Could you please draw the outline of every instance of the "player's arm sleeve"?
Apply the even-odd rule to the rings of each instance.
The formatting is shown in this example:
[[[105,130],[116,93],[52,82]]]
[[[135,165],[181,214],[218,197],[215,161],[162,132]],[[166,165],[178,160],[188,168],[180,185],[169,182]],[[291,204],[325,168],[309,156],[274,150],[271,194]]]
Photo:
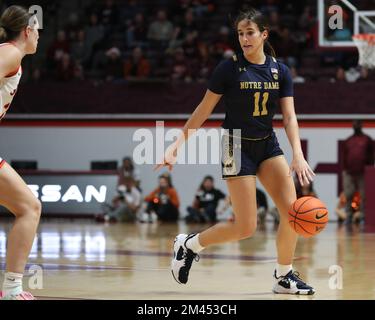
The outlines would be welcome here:
[[[0,116],[3,112],[3,106],[4,108],[3,104],[3,101],[1,93],[0,94]]]
[[[289,97],[293,97],[294,95],[294,87],[292,77],[289,68],[285,65],[281,64],[283,65],[280,65],[281,74],[280,89],[280,98]]]
[[[209,80],[208,85],[208,89],[214,93],[217,94],[224,94],[226,85],[226,80],[228,77],[230,71],[228,67],[228,60],[226,60],[219,63],[219,64],[214,70]]]

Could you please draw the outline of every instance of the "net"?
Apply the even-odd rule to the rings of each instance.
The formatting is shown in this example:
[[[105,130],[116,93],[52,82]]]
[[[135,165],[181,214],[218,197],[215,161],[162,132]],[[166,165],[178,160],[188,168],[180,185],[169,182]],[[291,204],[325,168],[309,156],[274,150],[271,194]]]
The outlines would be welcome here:
[[[375,34],[358,34],[353,36],[353,40],[357,47],[359,52],[359,65],[365,67],[369,69],[374,69],[375,67]]]

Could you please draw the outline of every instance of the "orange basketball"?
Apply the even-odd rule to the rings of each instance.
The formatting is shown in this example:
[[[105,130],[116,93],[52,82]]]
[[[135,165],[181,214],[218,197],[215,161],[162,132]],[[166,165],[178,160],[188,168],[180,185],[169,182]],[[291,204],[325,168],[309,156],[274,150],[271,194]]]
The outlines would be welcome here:
[[[289,223],[294,230],[299,234],[306,238],[311,237],[321,232],[325,227],[328,222],[328,211],[324,203],[318,199],[314,197],[309,196],[305,196],[300,198],[295,201],[289,211]]]

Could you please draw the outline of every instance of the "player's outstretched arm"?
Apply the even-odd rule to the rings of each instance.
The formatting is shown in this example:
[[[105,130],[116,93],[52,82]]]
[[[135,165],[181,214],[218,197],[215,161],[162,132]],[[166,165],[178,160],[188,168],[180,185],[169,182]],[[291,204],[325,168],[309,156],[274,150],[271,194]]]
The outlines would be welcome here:
[[[172,170],[173,165],[176,161],[177,151],[186,140],[187,140],[201,127],[211,114],[222,96],[211,91],[207,90],[202,100],[197,107],[184,126],[183,131],[174,143],[168,147],[166,151],[162,163],[158,164],[154,167],[154,170],[158,170],[164,166],[168,166],[169,170]]]

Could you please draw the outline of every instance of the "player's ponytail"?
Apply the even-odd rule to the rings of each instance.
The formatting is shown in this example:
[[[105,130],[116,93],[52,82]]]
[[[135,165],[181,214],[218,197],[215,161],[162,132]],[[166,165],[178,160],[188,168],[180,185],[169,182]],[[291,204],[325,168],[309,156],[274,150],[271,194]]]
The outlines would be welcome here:
[[[266,39],[264,49],[267,54],[272,56],[272,57],[276,58],[276,54],[274,49],[270,42],[267,40]]]
[[[32,18],[34,14],[29,13],[26,9],[20,6],[12,5],[6,9],[3,13],[0,18],[0,43],[5,42],[12,41],[18,38],[22,30],[24,30],[27,26],[31,26]]]
[[[259,11],[253,8],[251,8],[246,11],[240,12],[235,20],[234,25],[236,31],[238,26],[238,25],[241,21],[246,20],[247,20],[256,24],[261,32],[266,31],[266,29],[269,33],[269,24],[266,17]],[[274,57],[276,57],[276,55],[275,51],[270,43],[268,39],[267,39],[264,44],[264,48],[265,52],[266,53]]]
[[[7,34],[6,29],[2,26],[0,24],[0,43],[5,42],[7,38]]]

